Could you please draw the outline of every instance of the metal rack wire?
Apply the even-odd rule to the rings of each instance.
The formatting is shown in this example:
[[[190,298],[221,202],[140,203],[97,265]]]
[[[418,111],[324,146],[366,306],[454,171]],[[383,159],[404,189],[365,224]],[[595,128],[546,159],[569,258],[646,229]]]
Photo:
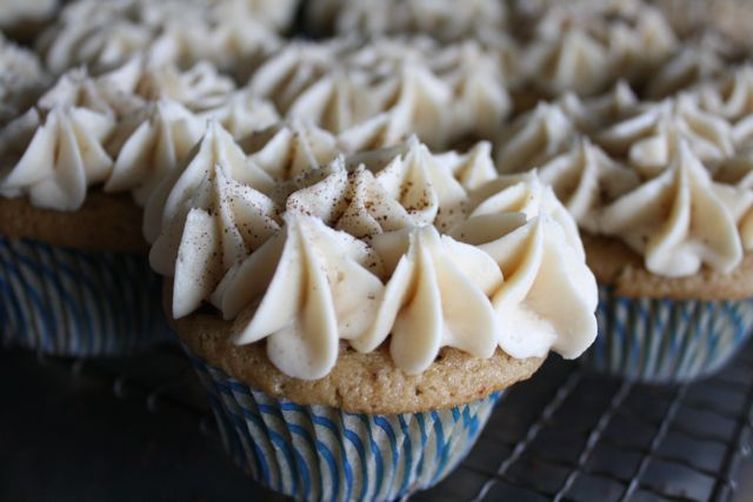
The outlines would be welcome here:
[[[658,387],[615,380],[584,372],[577,364],[551,358],[534,378],[513,388],[496,409],[475,448],[461,466],[436,488],[413,496],[412,500],[600,500],[653,500],[657,499],[730,500],[736,490],[742,460],[750,455],[750,436],[753,423],[753,344],[728,367],[712,379],[671,387]],[[116,399],[141,400],[147,411],[143,420],[149,420],[150,413],[176,413],[195,419],[201,434],[217,435],[214,422],[188,362],[176,347],[162,347],[148,354],[113,360],[78,360],[42,359],[43,366],[68,366],[72,379],[82,375],[108,382]],[[249,482],[249,494],[258,494],[261,489]]]

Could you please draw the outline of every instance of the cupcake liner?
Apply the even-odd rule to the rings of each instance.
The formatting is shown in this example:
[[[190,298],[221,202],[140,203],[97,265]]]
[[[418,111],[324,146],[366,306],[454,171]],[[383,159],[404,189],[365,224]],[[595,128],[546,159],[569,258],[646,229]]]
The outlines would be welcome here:
[[[614,294],[613,288],[599,285],[599,304],[597,314],[599,333],[593,346],[582,359],[584,365],[595,370],[631,379],[649,382],[668,383],[693,380],[713,373],[725,365],[748,339],[753,325],[753,299],[713,301],[701,300],[680,300],[624,297]]]
[[[435,485],[464,458],[479,435],[501,393],[494,393],[484,399],[445,410],[385,415],[355,414],[324,405],[302,406],[285,399],[273,398],[230,377],[225,372],[188,353],[202,383],[206,388],[225,448],[237,464],[261,484],[298,500],[392,500]]]
[[[173,338],[162,311],[160,278],[149,269],[148,261],[142,256],[123,253],[88,252],[57,247],[33,240],[12,240],[0,235],[0,341],[4,345],[25,347],[50,355],[89,356],[122,354]]]

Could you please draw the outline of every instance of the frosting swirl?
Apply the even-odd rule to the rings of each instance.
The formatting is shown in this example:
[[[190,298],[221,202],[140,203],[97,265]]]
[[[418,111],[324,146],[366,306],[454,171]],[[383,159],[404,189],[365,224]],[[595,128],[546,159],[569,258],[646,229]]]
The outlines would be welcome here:
[[[581,138],[573,149],[554,158],[539,168],[539,176],[544,183],[551,185],[558,199],[561,200],[580,227],[593,232],[598,229],[598,213],[603,206],[636,187],[640,182],[639,177],[631,170],[620,165],[607,156],[601,149],[594,145],[586,138]]]
[[[654,178],[619,198],[604,209],[600,217],[600,227],[602,233],[620,238],[636,251],[644,255],[646,268],[656,274],[675,277],[696,274],[703,264],[723,273],[728,273],[742,261],[743,250],[736,222],[753,202],[753,192],[714,182],[686,141],[677,138],[672,161],[668,168]]]
[[[685,139],[693,151],[702,161],[712,164],[718,163],[734,154],[734,143],[731,125],[722,118],[703,111],[690,95],[680,95],[675,98],[665,100],[656,104],[650,104],[638,110],[633,116],[615,124],[596,136],[596,140],[612,155],[623,156],[641,173],[648,176],[656,175],[669,164],[676,144],[675,135]]]
[[[247,161],[246,155],[230,134],[216,122],[209,122],[203,137],[183,166],[164,177],[149,198],[145,207],[144,234],[147,241],[154,244],[150,253],[150,262],[155,270],[165,275],[171,275],[175,257],[180,239],[180,231],[189,208],[187,204],[191,199],[215,165],[219,164],[224,168],[227,175],[238,181],[264,193],[271,193],[273,186],[273,178],[261,168]],[[170,252],[160,252],[161,247]],[[159,238],[160,244],[155,243]]]
[[[119,124],[109,142],[110,149],[117,152],[114,167],[104,187],[105,191],[132,191],[135,201],[140,205],[144,205],[164,177],[178,168],[187,157],[192,148],[198,143],[205,129],[205,122],[177,102],[170,100],[161,100],[148,107],[145,113],[141,113]]]
[[[0,155],[4,166],[10,166],[10,170],[4,169],[0,177],[0,195],[11,197],[28,194],[33,205],[44,208],[65,211],[76,210],[83,204],[88,186],[105,180],[112,169],[113,162],[102,144],[114,128],[114,120],[112,115],[85,108],[56,106],[49,110],[33,108],[9,124],[0,134]]]
[[[497,160],[498,169],[504,173],[517,173],[527,170],[540,164],[567,149],[575,138],[575,129],[571,121],[558,105],[540,102],[534,110],[522,116],[514,122],[502,136],[503,140],[500,145]]]

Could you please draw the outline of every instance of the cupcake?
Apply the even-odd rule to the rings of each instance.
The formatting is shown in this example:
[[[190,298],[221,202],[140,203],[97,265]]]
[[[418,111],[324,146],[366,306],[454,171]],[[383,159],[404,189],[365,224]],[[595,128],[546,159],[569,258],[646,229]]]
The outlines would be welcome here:
[[[533,174],[499,177],[494,170],[488,144],[477,145],[471,152],[434,154],[414,137],[405,144],[306,166],[293,176],[280,169],[261,168],[270,178],[237,166],[233,155],[197,158],[168,193],[150,261],[165,277],[165,307],[207,391],[228,452],[256,481],[296,499],[394,500],[435,484],[457,465],[471,447],[505,388],[533,374],[551,349],[571,359],[584,351],[596,336],[596,282],[587,267],[575,222],[551,191]],[[225,151],[232,150],[231,137],[216,130]]]
[[[272,104],[234,92],[234,84],[206,62],[184,72],[171,64],[156,69],[137,58],[110,72],[94,78],[83,68],[68,71],[25,112],[0,130],[0,146],[5,168],[0,174],[0,203],[3,207],[0,229],[3,251],[3,341],[49,354],[83,356],[121,354],[173,339],[161,309],[160,279],[148,268],[148,244],[142,235],[142,213],[163,179],[181,168],[205,134],[208,121],[224,123],[243,136],[278,119]]]
[[[599,337],[583,362],[598,371],[649,382],[689,381],[718,371],[748,339],[753,321],[753,294],[749,281],[753,196],[748,174],[752,165],[744,154],[746,147],[735,140],[734,128],[723,116],[703,109],[698,94],[683,94],[658,102],[641,102],[620,118],[591,131],[590,137],[576,132],[568,146],[560,144],[559,153],[522,165],[529,168],[537,164],[540,178],[549,184],[580,226],[588,263],[599,282]],[[721,95],[711,99],[709,89],[703,91],[709,106],[723,102]],[[504,156],[498,166],[505,171]]]

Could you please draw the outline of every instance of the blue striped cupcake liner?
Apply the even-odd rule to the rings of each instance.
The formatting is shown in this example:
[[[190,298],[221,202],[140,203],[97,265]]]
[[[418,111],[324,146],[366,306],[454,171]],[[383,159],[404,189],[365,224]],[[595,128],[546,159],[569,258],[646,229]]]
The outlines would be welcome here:
[[[722,368],[748,340],[753,326],[753,299],[712,301],[704,300],[680,300],[624,297],[614,294],[613,288],[599,285],[599,304],[597,314],[599,333],[593,346],[581,360],[587,368],[638,381],[661,383],[670,383],[690,381],[712,374]]]
[[[19,346],[50,355],[79,356],[119,355],[150,346],[156,343],[174,339],[165,319],[162,309],[160,278],[150,270],[146,257],[126,253],[88,252],[58,247],[31,240],[12,240],[0,235],[0,344],[7,346]]]
[[[188,353],[202,383],[206,388],[225,448],[236,463],[254,479],[269,488],[298,500],[348,501],[353,500],[394,500],[434,485],[455,468],[472,447],[502,393],[498,392],[480,400],[446,410],[386,415],[355,414],[324,405],[302,406],[285,399],[273,398],[234,379],[221,370]]]

